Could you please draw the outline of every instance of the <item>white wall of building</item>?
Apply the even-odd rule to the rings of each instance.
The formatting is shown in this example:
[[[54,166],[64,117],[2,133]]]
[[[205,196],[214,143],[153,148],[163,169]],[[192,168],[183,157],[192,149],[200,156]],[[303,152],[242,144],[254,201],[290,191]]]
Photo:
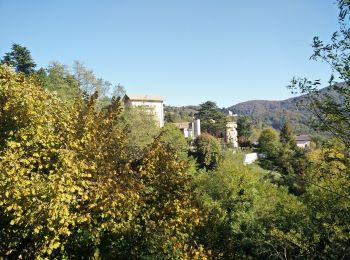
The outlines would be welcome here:
[[[250,164],[257,160],[258,158],[258,154],[256,153],[247,153],[249,154],[245,154],[244,159],[244,165]]]
[[[192,128],[193,134],[193,138],[197,138],[200,134],[201,136],[201,124],[200,119],[194,119]]]
[[[129,106],[137,107],[138,106],[148,107],[148,108],[152,109],[156,117],[157,122],[159,122],[159,126],[162,127],[164,126],[164,112],[163,101],[146,101],[132,100],[128,100],[127,102]]]
[[[174,123],[182,132],[186,138],[190,137],[194,139],[198,137],[201,133],[201,128],[200,119],[195,119],[191,122],[186,122]]]
[[[306,148],[310,147],[310,141],[297,141],[297,146],[301,148]]]

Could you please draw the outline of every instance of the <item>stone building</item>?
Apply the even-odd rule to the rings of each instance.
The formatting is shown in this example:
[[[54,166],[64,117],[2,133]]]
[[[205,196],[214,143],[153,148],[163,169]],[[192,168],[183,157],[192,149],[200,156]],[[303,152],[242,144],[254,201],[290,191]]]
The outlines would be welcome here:
[[[311,143],[311,139],[309,135],[296,135],[295,138],[296,142],[298,147],[302,148],[306,149],[304,148],[309,148]]]
[[[228,144],[232,144],[233,147],[236,148],[238,147],[238,138],[237,127],[237,123],[233,121],[227,122],[226,127],[225,142]]]
[[[159,123],[159,127],[163,127],[164,125],[164,98],[160,96],[153,95],[137,94],[126,94],[123,98],[123,100],[125,107],[135,107],[139,106],[147,108],[150,108],[153,113],[155,114],[157,122]]]
[[[200,119],[195,119],[191,122],[186,122],[174,123],[181,131],[187,139],[189,137],[193,138],[193,139],[197,137],[201,134],[201,130]]]

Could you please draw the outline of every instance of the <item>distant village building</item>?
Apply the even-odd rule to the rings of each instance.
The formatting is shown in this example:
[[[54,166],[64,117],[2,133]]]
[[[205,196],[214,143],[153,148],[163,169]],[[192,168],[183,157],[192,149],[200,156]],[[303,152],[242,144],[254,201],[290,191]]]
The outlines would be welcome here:
[[[238,147],[238,138],[237,127],[237,123],[233,121],[227,123],[226,127],[225,142],[228,144],[232,144],[233,147],[236,148]]]
[[[174,123],[181,131],[187,139],[189,137],[193,138],[197,138],[201,133],[201,130],[200,119],[195,119],[191,122],[184,122]]]
[[[164,126],[164,98],[160,96],[153,95],[137,94],[126,94],[123,98],[124,105],[127,107],[135,107],[139,106],[149,108],[155,113],[156,119],[159,124],[159,128]]]
[[[233,146],[231,147],[237,148],[238,146],[238,141],[237,124],[235,119],[237,116],[237,114],[233,114],[233,112],[232,111],[228,111],[228,115],[229,121],[227,122],[226,127],[225,140],[226,144],[230,144]]]
[[[200,119],[195,119],[191,122],[184,122],[174,123],[181,131],[186,138],[190,137],[194,139],[198,137],[201,133],[201,128]],[[237,127],[237,123],[233,121],[232,122],[228,122],[226,126],[226,132],[224,133],[221,132],[217,135],[221,135],[226,144],[232,144],[232,147],[237,148],[238,146]]]
[[[295,138],[296,142],[298,147],[303,148],[308,148],[310,147],[311,139],[309,135],[296,135]]]

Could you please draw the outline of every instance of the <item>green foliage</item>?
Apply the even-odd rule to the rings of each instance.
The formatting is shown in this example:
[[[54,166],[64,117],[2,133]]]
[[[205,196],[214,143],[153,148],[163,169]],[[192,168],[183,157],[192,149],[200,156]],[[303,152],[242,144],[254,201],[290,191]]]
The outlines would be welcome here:
[[[27,48],[15,43],[13,43],[11,48],[11,52],[5,53],[5,54],[1,62],[1,64],[6,64],[15,68],[16,72],[21,72],[27,75],[28,75],[32,74],[35,70],[36,65],[33,60],[30,52]]]
[[[138,169],[139,174],[142,179],[143,188],[140,194],[141,206],[130,230],[125,238],[124,247],[114,249],[115,251],[106,250],[107,255],[107,259],[111,257],[122,258],[159,259],[190,259],[195,250],[194,245],[193,228],[200,223],[201,218],[198,208],[194,205],[191,176],[187,173],[188,169],[188,164],[180,159],[160,141],[156,140],[149,148],[143,157],[141,165]],[[205,254],[197,249],[198,256],[205,258]]]
[[[159,142],[155,141],[143,156],[134,161],[130,160],[125,129],[120,124],[122,109],[118,99],[113,99],[109,107],[102,111],[96,109],[97,95],[85,99],[77,99],[75,103],[65,102],[43,89],[33,78],[14,73],[7,66],[0,66],[0,171],[0,257],[15,259],[54,258],[62,259],[87,258],[109,258],[122,255],[128,257],[173,259],[205,258],[206,252],[201,246],[197,246],[192,236],[192,229],[199,223],[198,209],[193,205],[191,193],[191,178],[188,172],[188,164]]]
[[[276,258],[284,257],[288,258],[298,255],[299,249],[294,244],[280,239],[281,234],[286,236],[300,229],[300,224],[305,218],[305,207],[284,189],[262,180],[262,171],[255,168],[243,166],[242,161],[238,163],[229,156],[224,159],[216,170],[199,174],[196,178],[198,199],[200,204],[207,216],[205,222],[197,232],[204,246],[213,251],[213,256],[225,259],[248,259],[253,258],[257,259]]]
[[[277,156],[277,152],[279,143],[278,144],[279,137],[277,131],[272,128],[267,128],[263,130],[262,131],[258,140],[260,149],[261,149],[261,152],[265,153],[268,158],[274,158]]]
[[[332,43],[327,45],[315,38],[315,58],[320,58],[328,62],[346,83],[339,85],[331,84],[336,95],[325,94],[312,89],[319,84],[308,81],[294,81],[295,85],[308,92],[307,99],[323,130],[328,130],[329,140],[319,142],[317,149],[307,151],[296,148],[290,126],[279,124],[287,119],[283,115],[288,109],[282,106],[272,120],[282,129],[280,137],[273,129],[263,129],[259,138],[260,150],[267,155],[260,163],[269,170],[262,169],[257,165],[242,166],[243,153],[226,151],[222,157],[218,140],[205,133],[194,141],[198,164],[205,169],[193,174],[193,162],[186,157],[187,146],[181,133],[173,126],[167,125],[159,132],[153,116],[147,111],[140,109],[123,111],[119,99],[109,100],[106,96],[88,95],[99,89],[102,94],[109,84],[95,77],[93,72],[78,64],[74,77],[60,64],[52,65],[48,70],[40,69],[33,77],[15,73],[7,66],[0,67],[0,258],[15,259],[204,259],[212,258],[233,259],[350,259],[350,231],[349,86],[349,40],[348,27],[349,1],[339,0],[341,30],[332,37]],[[215,124],[221,121],[214,118],[219,111],[214,102],[206,102],[201,106],[202,122],[209,122],[208,129],[214,133],[224,130]],[[194,116],[186,112],[178,117],[168,118],[174,121]],[[86,98],[74,98],[80,95],[79,87],[84,89]]]
[[[83,96],[87,97],[95,92],[98,92],[97,107],[100,110],[111,104],[111,98],[106,95],[111,85],[109,82],[95,76],[92,70],[87,69],[82,63],[75,61],[74,74],[72,74],[68,66],[56,61],[52,61],[49,65],[47,69],[40,68],[35,74],[38,80],[44,88],[57,95],[61,100],[72,102],[78,97],[83,98]],[[119,83],[118,85],[114,87],[113,94],[116,97],[122,97],[124,89]]]
[[[114,101],[107,114],[95,113],[94,105],[97,97],[92,97],[89,101],[76,103],[72,108],[36,85],[34,81],[12,73],[5,67],[1,67],[0,74],[1,111],[0,116],[2,124],[1,130],[0,191],[0,209],[2,221],[0,231],[1,254],[13,258],[31,258],[48,257],[54,255],[62,257],[67,254],[74,256],[79,248],[84,247],[88,256],[97,248],[102,231],[109,229],[121,232],[126,228],[135,212],[138,199],[135,180],[121,182],[131,175],[122,164],[120,170],[116,169],[118,162],[124,160],[124,139],[122,130],[115,127],[120,109],[119,101]]]
[[[159,133],[159,129],[154,113],[147,108],[141,107],[129,107],[124,109],[121,122],[126,131],[128,132],[127,139],[128,156],[132,159],[139,158],[142,154],[145,148],[152,143],[154,139]]]
[[[311,170],[307,180],[318,185],[309,185],[308,191],[303,198],[310,211],[310,216],[311,220],[316,220],[309,226],[317,236],[310,237],[311,245],[313,252],[319,252],[326,257],[341,258],[348,258],[350,255],[350,250],[349,246],[350,240],[349,230],[350,224],[350,202],[349,162],[344,153],[344,147],[338,146],[325,147],[321,150],[316,151],[310,155],[313,162]]]
[[[169,112],[165,111],[164,120],[166,123],[175,123],[175,119],[173,115]]]
[[[164,127],[161,129],[160,134],[160,141],[166,145],[174,152],[180,156],[181,158],[186,159],[187,157],[188,151],[189,149],[188,144],[186,139],[182,133],[175,125],[170,123],[166,123]]]
[[[198,111],[195,115],[195,117],[201,120],[201,130],[202,132],[206,132],[212,135],[215,135],[219,133],[219,132],[224,133],[226,132],[227,117],[224,113],[220,111],[215,102],[209,101],[206,102],[201,104],[200,103],[200,107]]]
[[[194,144],[195,152],[195,156],[200,167],[208,169],[212,169],[216,167],[218,164],[220,160],[221,154],[221,146],[219,141],[214,137],[209,134],[204,133],[195,139]]]
[[[311,222],[310,226],[303,235],[308,239],[310,252],[319,254],[325,259],[345,259],[350,257],[349,244],[350,244],[349,229],[350,225],[349,221],[350,211],[349,172],[350,120],[349,115],[350,91],[349,87],[350,77],[349,61],[350,53],[349,21],[350,17],[350,1],[338,0],[337,4],[340,9],[339,16],[339,30],[332,35],[330,43],[326,43],[315,36],[313,43],[314,53],[311,58],[329,64],[333,73],[329,80],[329,88],[333,91],[327,94],[317,88],[322,84],[319,80],[312,81],[305,78],[293,78],[290,87],[292,91],[307,94],[308,99],[307,109],[316,117],[317,129],[327,132],[329,142],[333,145],[329,146],[323,143],[323,149],[311,152],[309,157],[311,164],[306,180],[310,184],[304,196],[305,203],[308,205]],[[342,83],[336,83],[334,79],[339,79]]]
[[[187,122],[192,121],[195,114],[198,110],[198,106],[189,106],[177,107],[165,105],[164,108],[164,114],[165,114],[164,118],[165,122],[171,123],[174,122]]]
[[[248,258],[261,259],[295,258],[306,259],[347,259],[350,254],[349,247],[350,237],[348,232],[350,224],[349,212],[350,208],[349,199],[349,161],[344,154],[344,147],[338,145],[312,151],[307,155],[311,163],[307,170],[300,178],[301,183],[308,183],[302,195],[297,197],[293,196],[282,186],[276,186],[263,180],[270,178],[270,174],[263,171],[257,165],[243,166],[240,153],[233,157],[229,153],[214,171],[202,172],[196,176],[197,192],[197,199],[206,217],[204,222],[197,230],[197,236],[201,238],[200,242],[208,249],[212,251],[214,257],[226,259],[244,259]]]
[[[37,72],[37,74],[39,81],[43,86],[43,87],[51,92],[55,92],[59,98],[63,100],[72,101],[76,98],[82,95],[82,92],[78,81],[69,71],[67,66],[56,61],[50,64],[46,70],[42,69]]]
[[[249,140],[252,143],[257,143],[263,129],[255,127],[252,127],[252,133]]]
[[[284,122],[287,121],[291,123],[298,134],[314,134],[314,131],[311,126],[311,120],[310,118],[312,115],[308,109],[304,106],[307,104],[307,97],[302,96],[279,101],[257,100],[248,101],[241,103],[235,105],[227,108],[227,110],[230,110],[239,115],[248,116],[252,121],[255,126],[259,128],[270,127],[279,130],[282,128]]]
[[[259,140],[260,151],[265,155],[266,158],[260,159],[260,165],[265,168],[282,174],[282,178],[275,179],[271,178],[275,182],[281,185],[286,185],[293,194],[300,195],[305,191],[305,183],[301,180],[301,176],[306,172],[308,167],[307,152],[303,149],[297,147],[295,141],[294,137],[288,125],[287,125],[279,137],[277,132],[271,128],[267,128],[262,131]]]
[[[323,149],[312,151],[309,156],[309,159],[312,163],[307,175],[303,176],[303,180],[309,184],[304,194],[300,198],[306,207],[306,217],[304,221],[299,224],[300,228],[299,231],[287,236],[284,235],[280,238],[288,243],[298,241],[302,250],[302,254],[303,258],[314,258],[316,254],[320,259],[347,259],[350,255],[349,245],[350,241],[349,230],[350,224],[349,181],[349,169],[343,148],[339,145],[336,147],[324,147]]]
[[[291,148],[296,148],[297,145],[296,142],[292,128],[291,124],[287,122],[285,122],[282,127],[281,131],[280,132],[280,141],[284,146],[288,146]]]
[[[252,122],[250,118],[246,116],[239,116],[237,122],[237,129],[238,139],[240,143],[243,143],[249,141],[249,139],[252,134]]]

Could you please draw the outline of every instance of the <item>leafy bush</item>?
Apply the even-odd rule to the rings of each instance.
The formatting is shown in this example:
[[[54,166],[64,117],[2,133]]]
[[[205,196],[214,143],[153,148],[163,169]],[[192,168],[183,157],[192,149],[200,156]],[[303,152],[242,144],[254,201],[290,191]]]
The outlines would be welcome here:
[[[204,168],[211,169],[215,168],[218,164],[220,160],[221,154],[221,146],[219,141],[214,137],[209,134],[204,133],[197,137],[194,142],[195,152],[195,156],[200,167]]]
[[[127,147],[128,157],[131,159],[136,159],[142,156],[143,153],[147,146],[151,144],[156,136],[159,134],[159,127],[157,126],[157,122],[154,115],[154,111],[150,111],[150,108],[141,107],[128,107],[123,110],[122,116],[120,122],[122,126],[128,133],[126,136],[127,140]]]
[[[300,249],[291,242],[284,239],[303,227],[305,216],[305,206],[294,196],[289,194],[285,188],[279,188],[268,182],[263,181],[261,171],[242,164],[232,159],[232,155],[226,157],[214,171],[204,172],[196,176],[198,201],[207,217],[203,224],[198,230],[197,236],[200,237],[200,242],[208,249],[212,250],[214,256],[226,259],[259,259],[287,257],[294,257],[300,253]]]
[[[186,139],[183,134],[175,125],[170,123],[166,123],[164,127],[161,130],[160,137],[160,141],[165,144],[168,145],[171,150],[180,156],[182,157],[180,158],[186,159],[188,154],[189,147]]]
[[[113,99],[109,107],[102,111],[96,108],[97,94],[88,99],[78,98],[74,104],[65,102],[41,88],[33,78],[17,74],[6,66],[0,66],[0,256],[8,258],[108,258],[122,255],[144,258],[154,257],[161,258],[188,258],[192,256],[205,257],[206,252],[201,246],[197,246],[191,235],[193,229],[199,221],[198,209],[192,204],[191,187],[191,178],[187,171],[188,167],[187,162],[179,159],[165,146],[156,139],[142,157],[134,161],[128,158],[127,133],[120,123],[122,109],[118,99]]]

